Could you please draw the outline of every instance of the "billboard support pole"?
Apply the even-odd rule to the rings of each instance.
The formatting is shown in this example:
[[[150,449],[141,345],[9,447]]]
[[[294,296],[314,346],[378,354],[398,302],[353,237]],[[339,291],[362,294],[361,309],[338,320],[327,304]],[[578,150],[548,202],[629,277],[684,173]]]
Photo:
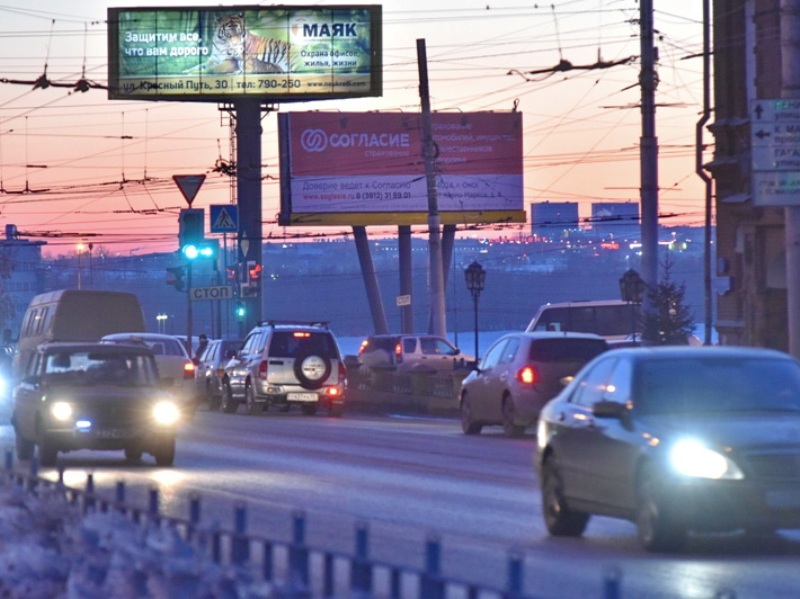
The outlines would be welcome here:
[[[365,226],[353,226],[353,231],[358,257],[361,265],[362,273],[371,313],[373,318],[373,325],[376,334],[385,334],[389,333],[388,326],[383,306],[376,274],[371,256],[369,244]]]
[[[401,326],[401,333],[414,333],[413,314],[413,300],[412,289],[413,285],[412,266],[412,252],[411,229],[411,225],[400,225],[398,228],[398,249],[400,272],[400,295],[404,296],[407,295],[412,297],[412,302],[406,305],[400,306]]]
[[[440,216],[438,210],[438,204],[435,175],[435,161],[438,151],[432,135],[431,113],[428,80],[426,47],[424,39],[417,39],[417,50],[420,85],[420,95],[422,111],[423,145],[427,186],[428,204],[430,290],[431,301],[430,305],[431,315],[431,334],[446,337],[446,324],[444,282],[440,227]]]
[[[262,265],[262,240],[261,131],[261,100],[250,98],[241,98],[234,101],[236,123],[237,151],[237,163],[236,167],[239,216],[238,247],[238,272],[242,272],[247,266],[248,261],[254,261],[258,265]],[[239,298],[246,306],[245,329],[249,330],[262,320],[262,281],[260,280],[250,296]],[[272,107],[267,105],[266,112],[272,112]]]

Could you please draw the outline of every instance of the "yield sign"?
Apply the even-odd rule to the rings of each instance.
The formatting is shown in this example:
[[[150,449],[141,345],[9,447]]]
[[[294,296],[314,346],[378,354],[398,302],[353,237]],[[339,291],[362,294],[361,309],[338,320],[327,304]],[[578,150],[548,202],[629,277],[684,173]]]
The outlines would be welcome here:
[[[187,202],[190,208],[195,197],[204,181],[206,177],[203,173],[203,175],[173,175],[173,180],[175,181]]]

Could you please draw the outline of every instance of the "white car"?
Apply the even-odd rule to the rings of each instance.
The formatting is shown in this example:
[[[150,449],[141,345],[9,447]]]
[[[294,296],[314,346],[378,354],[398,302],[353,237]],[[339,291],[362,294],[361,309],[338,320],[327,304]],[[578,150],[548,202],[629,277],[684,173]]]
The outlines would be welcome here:
[[[155,358],[162,386],[171,391],[183,401],[190,413],[194,413],[197,403],[197,395],[195,383],[195,366],[182,342],[176,336],[156,333],[132,332],[110,334],[102,337],[101,341],[106,343],[137,344],[144,344],[152,350]]]

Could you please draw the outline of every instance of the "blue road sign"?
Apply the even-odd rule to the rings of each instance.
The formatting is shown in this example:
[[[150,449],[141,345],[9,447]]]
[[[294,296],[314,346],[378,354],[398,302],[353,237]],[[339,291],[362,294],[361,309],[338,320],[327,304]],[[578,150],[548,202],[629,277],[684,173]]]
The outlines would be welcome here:
[[[227,204],[223,205],[210,205],[210,233],[234,233],[238,232],[239,226],[238,205]]]

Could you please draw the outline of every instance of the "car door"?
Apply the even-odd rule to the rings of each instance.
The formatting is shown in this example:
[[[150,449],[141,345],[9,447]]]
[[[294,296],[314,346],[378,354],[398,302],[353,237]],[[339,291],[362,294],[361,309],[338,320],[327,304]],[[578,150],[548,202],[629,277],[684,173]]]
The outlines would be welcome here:
[[[496,422],[494,404],[498,401],[496,397],[499,384],[496,378],[496,370],[509,338],[503,337],[492,345],[481,360],[477,369],[474,374],[474,378],[468,389],[475,420]]]
[[[452,371],[455,357],[457,350],[443,339],[431,336],[425,336],[420,338],[420,348],[422,355],[422,362],[428,366],[440,372],[445,372]]]
[[[35,416],[37,407],[40,402],[41,394],[40,382],[43,365],[43,353],[37,352],[30,359],[26,369],[22,374],[21,380],[14,389],[13,400],[13,417],[16,428],[28,439],[33,439],[35,431]]]
[[[557,465],[563,481],[567,497],[590,500],[595,495],[598,478],[597,472],[602,466],[588,447],[597,442],[592,438],[596,431],[596,420],[591,411],[591,406],[601,399],[617,361],[616,357],[610,354],[591,365],[581,374],[567,401],[560,401],[552,417],[554,429],[551,439]]]

